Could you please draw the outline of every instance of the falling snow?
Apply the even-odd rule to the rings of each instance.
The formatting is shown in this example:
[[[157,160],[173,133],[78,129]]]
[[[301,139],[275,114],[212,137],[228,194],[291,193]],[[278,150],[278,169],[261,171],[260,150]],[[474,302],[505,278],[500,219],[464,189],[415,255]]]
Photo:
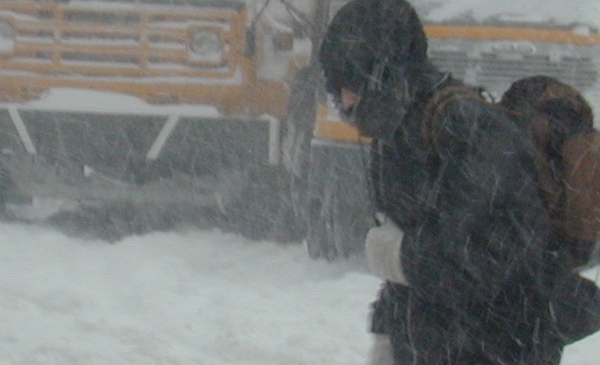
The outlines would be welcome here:
[[[268,241],[256,241],[216,230],[189,229],[125,237],[115,245],[94,239],[74,238],[42,224],[0,223],[0,364],[19,365],[200,364],[204,365],[269,364],[364,364],[371,340],[367,330],[369,303],[375,299],[380,280],[368,272],[361,255],[334,262],[311,260],[301,243],[286,245]],[[585,22],[595,26],[600,25],[600,8],[597,0],[580,0],[577,7],[564,0],[547,1],[499,2],[492,0],[440,0],[422,2],[438,6],[426,15],[430,21],[467,16],[481,21],[495,15],[503,19],[548,21],[554,24],[571,25]],[[71,109],[144,114],[216,116],[212,106],[153,106],[124,96],[56,89],[29,106],[34,109]],[[600,332],[568,347],[562,365],[597,365],[600,358]],[[600,85],[584,93],[600,116],[600,89]],[[591,268],[584,274],[600,285],[600,268]],[[0,39],[0,49],[13,46]],[[95,102],[87,104],[87,96],[93,96]]]

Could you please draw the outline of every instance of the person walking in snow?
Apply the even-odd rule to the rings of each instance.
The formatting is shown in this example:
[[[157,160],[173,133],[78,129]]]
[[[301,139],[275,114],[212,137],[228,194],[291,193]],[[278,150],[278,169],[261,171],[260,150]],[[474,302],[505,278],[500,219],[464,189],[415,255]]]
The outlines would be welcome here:
[[[375,339],[370,361],[374,365],[392,364],[443,365],[491,364],[554,365],[559,364],[563,347],[596,331],[600,325],[600,317],[596,309],[600,299],[597,286],[574,273],[549,243],[552,232],[550,218],[538,192],[534,146],[525,132],[506,110],[492,105],[450,75],[438,71],[427,58],[427,40],[420,20],[410,4],[402,0],[354,0],[342,7],[330,23],[321,45],[319,57],[324,73],[327,91],[331,94],[343,118],[357,127],[362,134],[375,139],[371,173],[382,226],[373,229],[367,237],[367,258],[374,273],[387,280],[373,306],[372,329]]]

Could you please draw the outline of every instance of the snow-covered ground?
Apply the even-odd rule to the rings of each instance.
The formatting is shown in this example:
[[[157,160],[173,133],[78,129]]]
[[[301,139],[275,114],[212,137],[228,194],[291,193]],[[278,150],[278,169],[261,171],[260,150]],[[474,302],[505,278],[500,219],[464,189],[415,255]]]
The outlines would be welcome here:
[[[366,329],[368,305],[378,285],[378,280],[367,273],[359,259],[335,263],[312,261],[300,245],[284,246],[269,242],[253,242],[237,236],[213,231],[188,231],[127,238],[117,244],[69,238],[51,229],[38,226],[0,224],[0,364],[114,365],[121,364],[279,364],[362,364],[370,341]]]
[[[129,237],[116,244],[67,237],[50,228],[15,224],[0,224],[0,365],[116,365],[139,364],[265,365],[364,364],[370,343],[367,327],[369,304],[375,297],[380,280],[368,273],[361,258],[329,263],[310,259],[302,245],[281,245],[271,242],[257,242],[217,231],[194,230]],[[600,333],[567,348],[563,365],[597,365],[600,359]],[[595,269],[587,273],[592,277],[600,276],[600,271]]]

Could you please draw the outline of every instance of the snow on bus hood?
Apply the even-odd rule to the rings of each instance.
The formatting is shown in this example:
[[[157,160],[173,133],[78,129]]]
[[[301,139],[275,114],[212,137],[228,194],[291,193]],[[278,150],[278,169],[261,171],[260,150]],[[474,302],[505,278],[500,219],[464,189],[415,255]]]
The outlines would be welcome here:
[[[26,109],[32,109],[54,111],[63,111],[110,114],[168,115],[172,114],[190,116],[215,117],[220,116],[215,106],[207,105],[174,104],[170,105],[158,105],[150,104],[143,100],[131,95],[125,94],[84,89],[66,88],[55,88],[47,91],[39,99],[28,102],[23,105]]]
[[[548,26],[559,25],[565,26],[577,24],[586,24],[596,28],[600,27],[600,8],[598,0],[576,0],[576,6],[573,2],[566,0],[532,0],[510,1],[486,0],[431,0],[429,1],[413,1],[415,6],[425,22],[441,22],[459,19],[468,19],[478,23],[495,22],[519,22],[543,24]]]

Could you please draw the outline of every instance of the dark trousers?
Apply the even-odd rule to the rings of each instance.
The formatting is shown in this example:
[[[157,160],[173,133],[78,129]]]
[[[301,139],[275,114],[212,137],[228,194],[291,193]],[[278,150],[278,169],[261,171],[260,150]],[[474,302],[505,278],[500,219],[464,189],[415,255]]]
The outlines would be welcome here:
[[[387,283],[382,287],[378,300],[373,303],[371,331],[376,334],[389,334],[394,353],[394,361],[396,365],[556,365],[561,362],[562,351],[565,344],[564,339],[555,336],[555,332],[546,330],[547,325],[543,323],[525,323],[509,329],[502,328],[507,322],[495,322],[493,316],[474,315],[471,319],[446,308],[424,302],[411,293],[411,288],[402,285]],[[481,314],[485,311],[473,310],[475,314]],[[519,332],[519,337],[515,338],[511,335]]]

